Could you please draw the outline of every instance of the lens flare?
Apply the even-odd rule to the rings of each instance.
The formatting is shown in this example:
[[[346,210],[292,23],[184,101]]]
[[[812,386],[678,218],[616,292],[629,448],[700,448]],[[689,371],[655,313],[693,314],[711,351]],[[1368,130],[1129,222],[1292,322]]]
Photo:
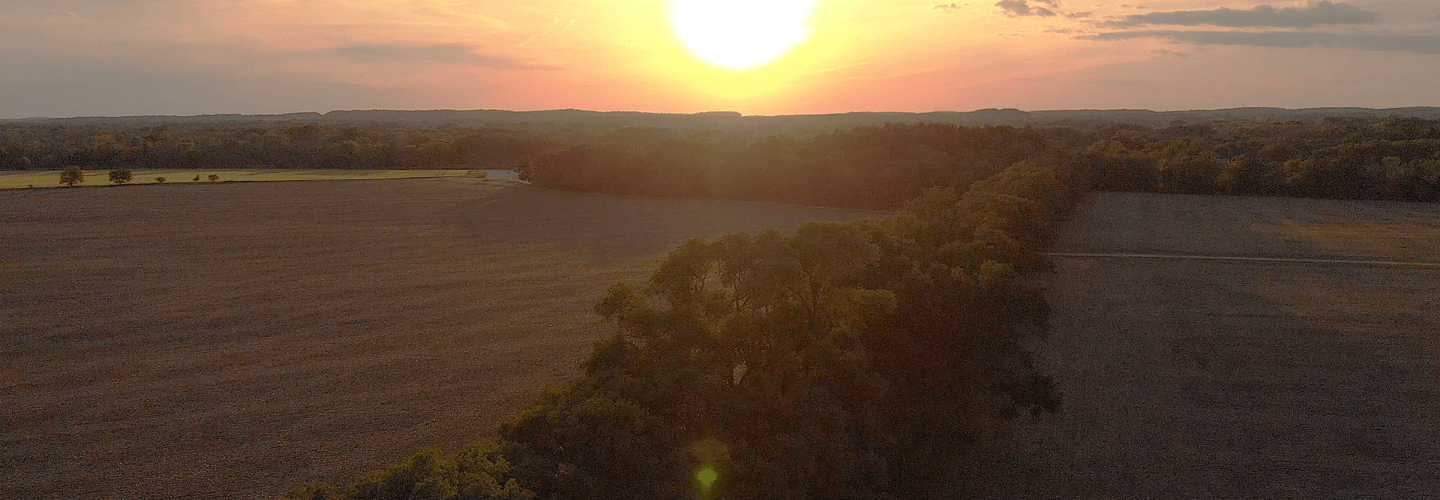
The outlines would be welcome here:
[[[705,467],[697,473],[696,478],[701,484],[703,489],[708,490],[711,486],[718,478],[718,473],[711,467]]]

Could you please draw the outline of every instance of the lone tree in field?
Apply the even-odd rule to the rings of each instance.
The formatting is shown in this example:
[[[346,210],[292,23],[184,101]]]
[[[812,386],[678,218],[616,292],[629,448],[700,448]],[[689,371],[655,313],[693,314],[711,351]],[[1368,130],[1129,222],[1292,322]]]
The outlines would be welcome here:
[[[132,181],[133,177],[132,171],[127,168],[121,168],[111,169],[109,172],[109,181],[117,185],[123,185],[124,183]]]
[[[211,183],[217,182],[219,178],[219,176],[215,174],[211,174],[207,177]]]
[[[81,168],[72,166],[63,170],[60,175],[60,183],[72,187],[79,183],[84,183],[84,173]]]

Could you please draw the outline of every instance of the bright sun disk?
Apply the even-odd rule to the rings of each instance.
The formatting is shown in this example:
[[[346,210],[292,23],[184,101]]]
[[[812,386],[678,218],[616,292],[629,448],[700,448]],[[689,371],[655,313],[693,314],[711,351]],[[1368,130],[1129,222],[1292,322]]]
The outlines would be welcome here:
[[[671,0],[671,23],[678,39],[692,54],[712,65],[738,71],[752,69],[773,62],[794,46],[806,40],[810,34],[809,19],[815,5],[815,0]]]

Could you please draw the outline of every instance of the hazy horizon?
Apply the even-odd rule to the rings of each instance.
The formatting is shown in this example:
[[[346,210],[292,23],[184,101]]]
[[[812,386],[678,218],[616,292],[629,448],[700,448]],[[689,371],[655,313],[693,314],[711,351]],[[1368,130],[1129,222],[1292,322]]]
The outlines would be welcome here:
[[[411,2],[260,0],[240,2],[160,0],[16,0],[0,17],[0,118],[277,114],[333,110],[503,109],[521,111],[567,109],[669,113],[733,110],[748,115],[795,115],[867,111],[1144,109],[1166,111],[1269,107],[1296,109],[1332,107],[1391,108],[1440,105],[1428,83],[1440,78],[1440,3],[1416,0],[1371,0],[1276,2],[1193,0],[1117,4],[1054,0],[987,0],[978,3],[858,0],[741,0],[717,4],[695,0],[563,1],[416,0]]]
[[[101,118],[180,118],[240,116],[255,117],[298,115],[310,115],[325,116],[335,113],[380,112],[500,112],[525,113],[563,112],[567,111],[585,113],[627,113],[665,115],[700,115],[722,113],[738,113],[744,117],[784,117],[840,115],[855,113],[893,114],[977,113],[988,111],[1035,113],[1097,112],[1197,113],[1251,110],[1274,110],[1300,112],[1315,110],[1358,110],[1381,111],[1404,109],[1440,109],[1438,106],[1404,106],[1384,108],[1345,106],[1325,106],[1298,108],[1290,108],[1267,106],[1255,106],[1223,108],[1161,110],[1142,108],[1083,108],[1059,109],[986,108],[963,110],[897,111],[893,110],[859,111],[840,111],[825,113],[763,114],[750,114],[721,109],[692,111],[661,112],[624,109],[606,110],[571,108],[557,108],[526,110],[483,108],[466,109],[444,108],[416,109],[334,109],[326,111],[313,111],[307,110],[270,113],[225,113],[118,115],[30,116],[26,117],[0,118],[0,121],[13,120],[55,120]]]

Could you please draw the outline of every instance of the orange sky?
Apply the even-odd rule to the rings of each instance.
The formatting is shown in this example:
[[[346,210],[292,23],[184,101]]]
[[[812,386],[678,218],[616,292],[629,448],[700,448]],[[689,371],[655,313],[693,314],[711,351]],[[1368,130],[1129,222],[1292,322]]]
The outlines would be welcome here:
[[[335,109],[581,109],[671,112],[734,110],[749,114],[961,110],[995,107],[1030,109],[1107,108],[1195,109],[1246,106],[1314,107],[1339,106],[1391,107],[1440,104],[1432,83],[1440,76],[1440,2],[1417,0],[1246,3],[1202,0],[1120,4],[1058,0],[1012,0],[957,3],[857,0],[817,0],[806,22],[810,36],[771,64],[747,71],[726,70],[703,62],[684,46],[670,23],[671,1],[445,0],[376,1],[358,0],[10,0],[0,20],[0,117],[327,111]],[[728,29],[742,36],[745,25]]]

